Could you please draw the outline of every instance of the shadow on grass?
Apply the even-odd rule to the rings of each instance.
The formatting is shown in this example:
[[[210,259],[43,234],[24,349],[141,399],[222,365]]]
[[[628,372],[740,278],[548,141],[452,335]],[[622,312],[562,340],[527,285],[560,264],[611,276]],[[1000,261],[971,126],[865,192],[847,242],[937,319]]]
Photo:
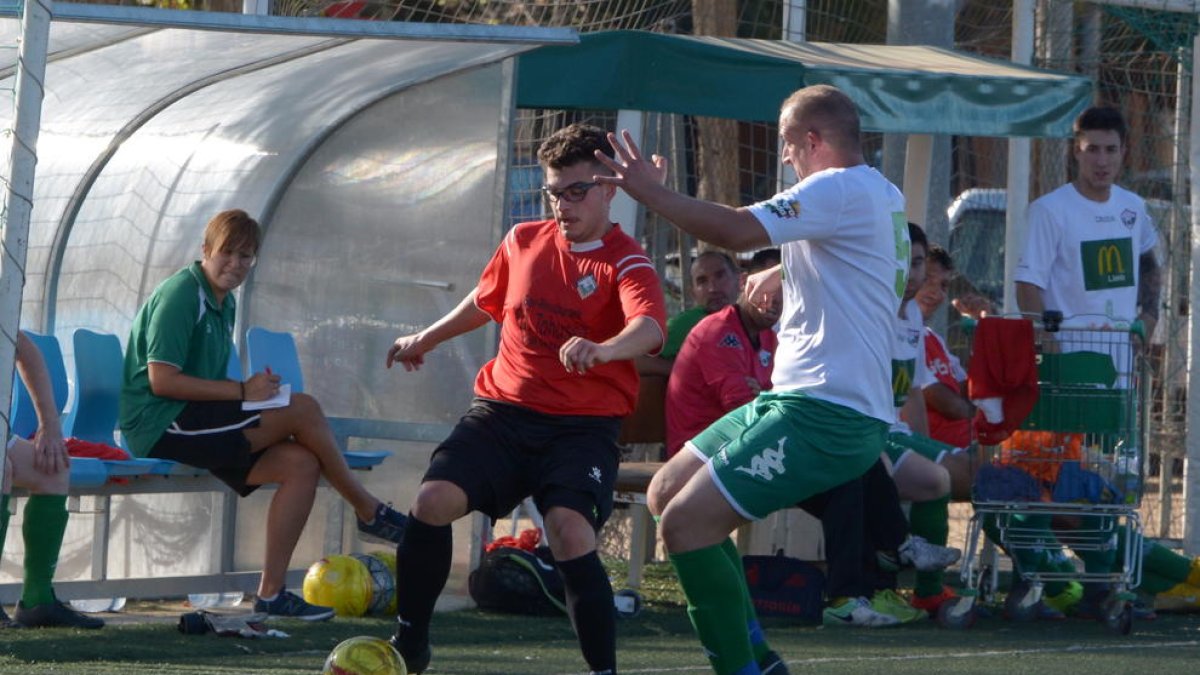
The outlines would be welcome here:
[[[983,619],[970,632],[944,630],[930,621],[894,629],[874,630],[825,628],[772,619],[762,621],[773,647],[790,661],[792,672],[846,673],[887,671],[891,675],[937,672],[1085,672],[1096,675],[1147,671],[1190,672],[1200,655],[1200,615],[1174,615],[1135,624],[1132,636],[1115,635],[1098,622],[1068,621],[1016,624],[996,618]],[[319,672],[327,653],[339,642],[355,635],[390,636],[394,623],[388,618],[340,618],[325,623],[273,622],[291,638],[255,640],[181,635],[170,623],[114,625],[99,631],[0,630],[0,673],[58,673],[110,675],[169,673],[272,675]],[[531,617],[491,614],[470,610],[436,615],[433,627],[433,675],[561,675],[581,672],[584,667],[567,617]],[[643,589],[650,603],[639,617],[618,622],[619,662],[624,673],[710,673],[667,566],[649,566]]]

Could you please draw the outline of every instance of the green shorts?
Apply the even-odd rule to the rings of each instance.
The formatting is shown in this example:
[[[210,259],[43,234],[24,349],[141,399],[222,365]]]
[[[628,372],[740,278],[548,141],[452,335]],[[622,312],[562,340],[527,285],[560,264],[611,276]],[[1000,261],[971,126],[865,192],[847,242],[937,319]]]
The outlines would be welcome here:
[[[686,447],[699,456],[708,458],[708,469],[718,487],[735,510],[747,519],[759,519],[860,476],[878,459],[884,448],[888,426],[885,422],[862,414],[846,407],[793,392],[777,394],[766,393],[727,414],[689,442]]]
[[[893,466],[893,471],[899,467],[907,453],[912,452],[926,458],[935,463],[940,462],[943,457],[954,452],[956,447],[919,434],[890,433],[885,444],[885,451]]]

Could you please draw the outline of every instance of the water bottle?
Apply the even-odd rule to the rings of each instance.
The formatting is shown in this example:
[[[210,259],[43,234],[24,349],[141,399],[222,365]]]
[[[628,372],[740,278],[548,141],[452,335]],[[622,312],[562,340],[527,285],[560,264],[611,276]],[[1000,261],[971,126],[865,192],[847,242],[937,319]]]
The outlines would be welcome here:
[[[188,594],[188,602],[191,607],[198,609],[204,609],[220,607],[236,607],[244,600],[244,593],[240,591],[225,591],[227,592],[191,594]]]
[[[126,597],[119,597],[115,598],[74,599],[67,602],[71,608],[77,611],[87,613],[114,612],[118,612],[122,610],[126,603]]]
[[[1140,486],[1141,459],[1139,450],[1135,445],[1118,448],[1119,455],[1118,462],[1118,482],[1117,487],[1121,491],[1124,503],[1129,504],[1137,504]]]

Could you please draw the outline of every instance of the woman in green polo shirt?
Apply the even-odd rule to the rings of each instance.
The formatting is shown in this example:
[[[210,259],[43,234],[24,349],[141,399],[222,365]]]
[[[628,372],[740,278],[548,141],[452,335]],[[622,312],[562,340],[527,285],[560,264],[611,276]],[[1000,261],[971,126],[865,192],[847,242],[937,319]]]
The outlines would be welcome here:
[[[261,410],[244,410],[243,402],[268,400],[280,392],[280,378],[268,371],[256,373],[243,382],[226,379],[236,313],[233,291],[244,282],[254,264],[262,236],[257,222],[241,209],[220,212],[206,225],[201,260],[177,272],[157,287],[135,317],[125,357],[119,424],[134,455],[168,459],[205,469],[245,497],[263,484],[277,484],[266,522],[266,556],[254,611],[309,620],[332,618],[332,608],[313,606],[283,587],[291,556],[313,505],[318,481],[322,476],[354,507],[362,536],[399,543],[406,518],[370,494],[350,472],[317,400],[297,392],[283,406]]]

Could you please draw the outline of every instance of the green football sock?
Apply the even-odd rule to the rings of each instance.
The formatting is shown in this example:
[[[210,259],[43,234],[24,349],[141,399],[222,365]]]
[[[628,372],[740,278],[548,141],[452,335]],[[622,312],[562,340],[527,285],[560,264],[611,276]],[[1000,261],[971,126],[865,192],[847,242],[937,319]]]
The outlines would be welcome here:
[[[1189,583],[1189,577],[1192,570],[1193,562],[1190,558],[1178,554],[1156,543],[1150,543],[1143,547],[1143,567],[1144,573],[1151,573],[1171,582],[1168,588],[1180,583]]]
[[[9,510],[10,494],[4,494],[0,496],[0,553],[3,552],[10,515]]]
[[[1141,582],[1137,589],[1140,592],[1152,595],[1156,595],[1164,592],[1178,585],[1178,582],[1170,580],[1153,572],[1147,571],[1143,571]]]
[[[745,602],[741,588],[745,586],[744,571],[739,567],[735,567],[720,544],[705,548],[669,556],[688,602],[688,614],[695,631],[708,657],[716,675],[734,675],[740,672],[758,672],[746,627]]]
[[[763,658],[770,650],[756,612],[746,581],[742,559],[734,543],[731,538],[726,538],[720,545],[722,551],[727,555],[734,566],[739,572],[740,585],[745,605],[748,632],[754,657],[756,662]]]
[[[24,583],[21,600],[26,608],[53,602],[54,598],[52,583],[67,523],[66,495],[30,495],[24,510],[23,533],[25,545],[24,570]]]
[[[910,514],[910,529],[912,534],[920,536],[933,544],[943,546],[947,543],[949,531],[948,519],[949,515],[948,508],[950,496],[947,495],[941,498],[922,502],[913,502]],[[914,595],[918,597],[931,597],[941,594],[943,586],[943,570],[923,572],[918,571],[915,576]]]
[[[1108,574],[1113,572],[1117,565],[1117,548],[1113,546],[1103,550],[1076,550],[1075,554],[1084,564],[1085,571],[1089,574]],[[1083,537],[1088,543],[1103,544],[1105,540],[1112,539],[1116,533],[1116,525],[1110,525],[1108,529],[1100,529],[1103,522],[1102,517],[1090,516],[1082,517],[1080,529],[1085,530],[1099,530],[1094,533],[1087,533]]]
[[[1047,550],[1057,547],[1057,541],[1049,531],[1049,516],[1019,514],[1008,516],[1010,527],[1018,527],[1027,531],[1043,529],[1044,533],[1039,538],[1044,548],[1038,549],[1023,545],[1017,548],[1008,547],[1002,539],[1001,530],[997,523],[997,517],[993,514],[988,514],[984,517],[983,528],[988,537],[1014,559],[1018,570],[1028,571],[1041,569],[1050,562]]]

